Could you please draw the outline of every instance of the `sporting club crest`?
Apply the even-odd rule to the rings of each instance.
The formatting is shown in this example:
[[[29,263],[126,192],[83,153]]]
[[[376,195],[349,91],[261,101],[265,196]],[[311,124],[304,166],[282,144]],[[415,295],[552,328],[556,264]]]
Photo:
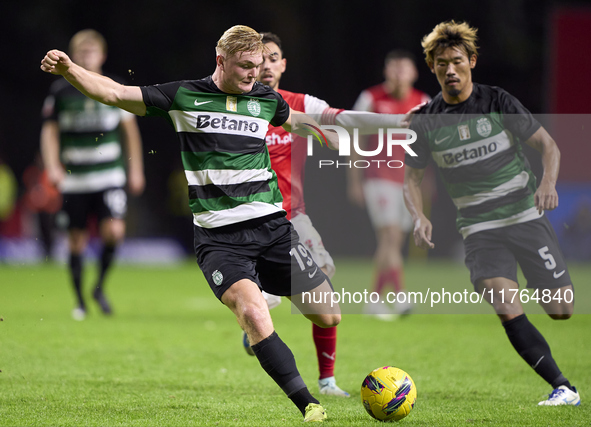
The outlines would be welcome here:
[[[477,120],[477,124],[476,129],[479,135],[483,137],[487,137],[491,134],[492,128],[492,126],[489,120],[485,117],[484,117]]]
[[[259,100],[255,99],[250,99],[247,104],[247,108],[250,113],[255,117],[259,116],[261,112],[261,108]]]

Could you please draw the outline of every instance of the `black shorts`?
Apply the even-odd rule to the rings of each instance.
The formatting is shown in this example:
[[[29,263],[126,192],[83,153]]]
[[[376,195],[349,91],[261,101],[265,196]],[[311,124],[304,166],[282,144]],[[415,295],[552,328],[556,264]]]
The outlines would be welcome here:
[[[559,245],[555,232],[546,216],[538,219],[505,227],[477,232],[468,236],[464,241],[466,253],[465,262],[470,271],[471,281],[476,289],[478,280],[496,277],[503,277],[517,282],[517,264],[519,264],[526,279],[528,288],[552,289],[572,284],[565,260]]]
[[[127,196],[124,188],[112,188],[101,191],[90,193],[72,193],[63,195],[63,210],[66,214],[68,218],[68,229],[86,229],[89,216],[95,216],[99,224],[104,218],[124,219],[127,209]]]
[[[328,279],[314,261],[309,251],[299,241],[299,237],[289,220],[283,216],[252,222],[247,227],[221,227],[224,229],[210,229],[194,226],[195,248],[197,262],[216,297],[220,300],[225,291],[233,284],[242,279],[253,280],[263,291],[280,296],[289,296],[312,290]]]

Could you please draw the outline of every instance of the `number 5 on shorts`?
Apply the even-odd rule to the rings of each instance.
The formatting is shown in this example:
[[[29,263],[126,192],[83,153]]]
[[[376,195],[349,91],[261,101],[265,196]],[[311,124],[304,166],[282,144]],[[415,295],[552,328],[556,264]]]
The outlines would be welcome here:
[[[554,257],[547,251],[549,250],[548,246],[544,246],[538,250],[538,252],[541,257],[541,258],[545,260],[545,267],[549,270],[551,270],[555,268],[557,264],[556,263]]]

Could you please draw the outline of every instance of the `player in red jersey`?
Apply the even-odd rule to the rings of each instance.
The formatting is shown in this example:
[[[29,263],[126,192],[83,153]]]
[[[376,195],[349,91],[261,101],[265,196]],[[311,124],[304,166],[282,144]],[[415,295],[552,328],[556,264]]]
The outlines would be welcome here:
[[[402,276],[402,250],[406,236],[412,225],[412,219],[405,206],[402,191],[404,179],[404,167],[395,168],[375,167],[381,163],[373,162],[371,167],[362,170],[353,168],[349,169],[349,197],[352,202],[362,207],[366,206],[375,231],[378,244],[374,258],[376,272],[375,276],[374,291],[381,295],[387,284],[392,285],[396,293],[405,292]],[[404,114],[416,106],[430,100],[430,96],[412,87],[418,76],[418,74],[412,54],[401,50],[394,50],[385,57],[384,82],[363,91],[358,98],[353,110],[392,114]],[[396,316],[383,304],[370,305],[365,308],[367,314],[373,314],[384,320],[391,320]],[[393,157],[387,158],[384,150],[373,159],[386,161],[394,159],[403,161],[405,153],[401,146],[394,146]],[[411,309],[410,302],[404,298],[404,302],[396,302],[395,314],[408,314]],[[366,150],[374,150],[378,143],[377,135],[366,137]]]
[[[283,206],[300,237],[301,242],[308,248],[319,267],[331,278],[335,272],[334,262],[324,247],[321,237],[306,214],[303,193],[303,181],[306,156],[306,140],[283,130],[282,128],[269,126],[266,140],[273,168],[278,176],[279,188],[283,196]],[[379,127],[399,127],[404,124],[404,115],[391,115],[361,114],[357,112],[332,108],[324,101],[310,95],[290,92],[279,88],[279,82],[286,69],[286,60],[283,56],[280,38],[272,33],[262,33],[264,45],[270,50],[264,54],[264,61],[260,70],[258,80],[280,93],[293,110],[299,111],[312,115],[323,125],[339,125],[349,129],[358,127],[360,134],[373,133]],[[313,337],[316,348],[320,373],[319,380],[319,389],[321,394],[349,397],[349,393],[345,392],[336,385],[334,374],[336,351],[336,327],[328,328],[313,327]],[[276,307],[281,301],[280,297],[263,292],[270,309]],[[249,343],[243,339],[245,348],[250,355]]]
[[[272,167],[278,176],[279,188],[283,197],[283,207],[287,213],[287,218],[291,220],[302,241],[308,248],[319,267],[332,279],[335,271],[334,261],[324,247],[320,236],[305,213],[305,206],[303,196],[303,176],[306,157],[306,145],[305,140],[292,145],[297,136],[285,131],[281,128],[269,126],[266,141],[271,159]],[[308,95],[294,93],[279,89],[279,81],[286,68],[286,60],[282,57],[281,42],[277,36],[271,33],[263,33],[263,42],[270,50],[264,54],[264,61],[259,74],[258,80],[280,93],[293,110],[316,115],[334,116],[343,110],[331,109],[326,102]],[[328,328],[313,327],[313,337],[317,353],[320,374],[318,383],[321,394],[349,397],[349,393],[337,387],[334,376],[334,368],[336,353],[336,327]],[[270,309],[276,307],[281,301],[280,297],[263,292]],[[246,342],[245,347],[249,353],[250,348]]]

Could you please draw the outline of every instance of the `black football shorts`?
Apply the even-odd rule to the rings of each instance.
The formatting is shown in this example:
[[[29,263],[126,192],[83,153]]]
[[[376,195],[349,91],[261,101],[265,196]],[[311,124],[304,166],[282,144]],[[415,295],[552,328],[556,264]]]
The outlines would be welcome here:
[[[309,251],[300,243],[299,238],[290,221],[283,216],[267,220],[251,222],[245,227],[222,227],[222,229],[210,229],[194,226],[195,248],[197,262],[216,297],[220,300],[225,291],[233,284],[242,279],[248,279],[254,282],[264,291],[279,296],[289,296],[312,290],[328,279],[314,261]]]
[[[68,220],[68,229],[86,229],[88,218],[94,215],[97,219],[98,223],[107,218],[124,219],[127,209],[127,196],[124,188],[112,188],[101,191],[88,193],[69,193],[63,195],[63,206],[62,210],[67,214]]]
[[[497,277],[503,277],[517,282],[517,264],[519,264],[526,279],[528,288],[554,289],[572,284],[566,263],[553,228],[546,216],[538,219],[495,229],[481,231],[470,235],[464,240],[466,253],[465,263],[470,271],[471,281],[478,292],[476,283],[481,279]]]

